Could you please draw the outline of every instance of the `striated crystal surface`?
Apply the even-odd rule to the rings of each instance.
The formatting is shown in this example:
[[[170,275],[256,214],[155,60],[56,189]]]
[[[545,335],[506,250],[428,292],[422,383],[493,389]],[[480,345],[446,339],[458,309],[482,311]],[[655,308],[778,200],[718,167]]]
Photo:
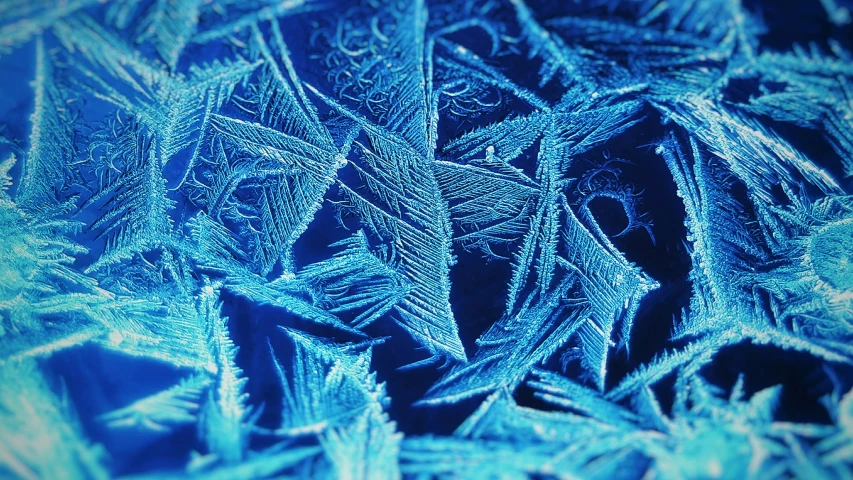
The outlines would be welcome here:
[[[43,479],[174,478],[244,479],[277,478],[853,479],[853,3],[849,0],[790,1],[748,0],[0,0],[0,478]]]

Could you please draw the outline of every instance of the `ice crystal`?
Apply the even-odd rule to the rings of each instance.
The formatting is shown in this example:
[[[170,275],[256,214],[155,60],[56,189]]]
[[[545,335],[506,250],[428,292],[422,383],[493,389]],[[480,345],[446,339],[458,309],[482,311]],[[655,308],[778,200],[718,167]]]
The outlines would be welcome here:
[[[853,478],[853,26],[850,1],[786,2],[723,0],[582,0],[571,2],[508,0],[199,1],[195,0],[0,1],[0,232],[0,476],[14,478],[694,478]]]

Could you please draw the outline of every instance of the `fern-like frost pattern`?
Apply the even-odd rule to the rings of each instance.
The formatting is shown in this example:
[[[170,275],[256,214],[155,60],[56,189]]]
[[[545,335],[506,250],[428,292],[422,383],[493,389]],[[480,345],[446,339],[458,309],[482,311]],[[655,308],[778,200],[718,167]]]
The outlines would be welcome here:
[[[8,0],[0,4],[0,309],[0,477],[29,479],[152,478],[573,478],[678,479],[853,478],[853,5],[848,1],[655,0],[346,0],[342,1]]]

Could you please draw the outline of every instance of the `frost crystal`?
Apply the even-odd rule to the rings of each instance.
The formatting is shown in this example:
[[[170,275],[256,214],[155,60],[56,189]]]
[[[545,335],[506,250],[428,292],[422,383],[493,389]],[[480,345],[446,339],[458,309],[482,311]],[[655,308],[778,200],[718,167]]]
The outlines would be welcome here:
[[[721,0],[540,0],[223,0],[9,0],[0,2],[0,397],[0,477],[31,479],[148,478],[732,478],[853,478],[853,4],[848,0],[793,2]]]

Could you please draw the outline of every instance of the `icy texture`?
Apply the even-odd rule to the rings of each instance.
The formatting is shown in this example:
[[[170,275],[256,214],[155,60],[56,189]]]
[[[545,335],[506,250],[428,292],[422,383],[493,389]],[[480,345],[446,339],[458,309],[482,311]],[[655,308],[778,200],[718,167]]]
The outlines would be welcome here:
[[[191,0],[13,0],[0,2],[0,437],[0,477],[7,478],[550,478],[853,478],[853,4],[846,0],[804,2],[611,0],[559,1],[489,0],[205,1]]]

